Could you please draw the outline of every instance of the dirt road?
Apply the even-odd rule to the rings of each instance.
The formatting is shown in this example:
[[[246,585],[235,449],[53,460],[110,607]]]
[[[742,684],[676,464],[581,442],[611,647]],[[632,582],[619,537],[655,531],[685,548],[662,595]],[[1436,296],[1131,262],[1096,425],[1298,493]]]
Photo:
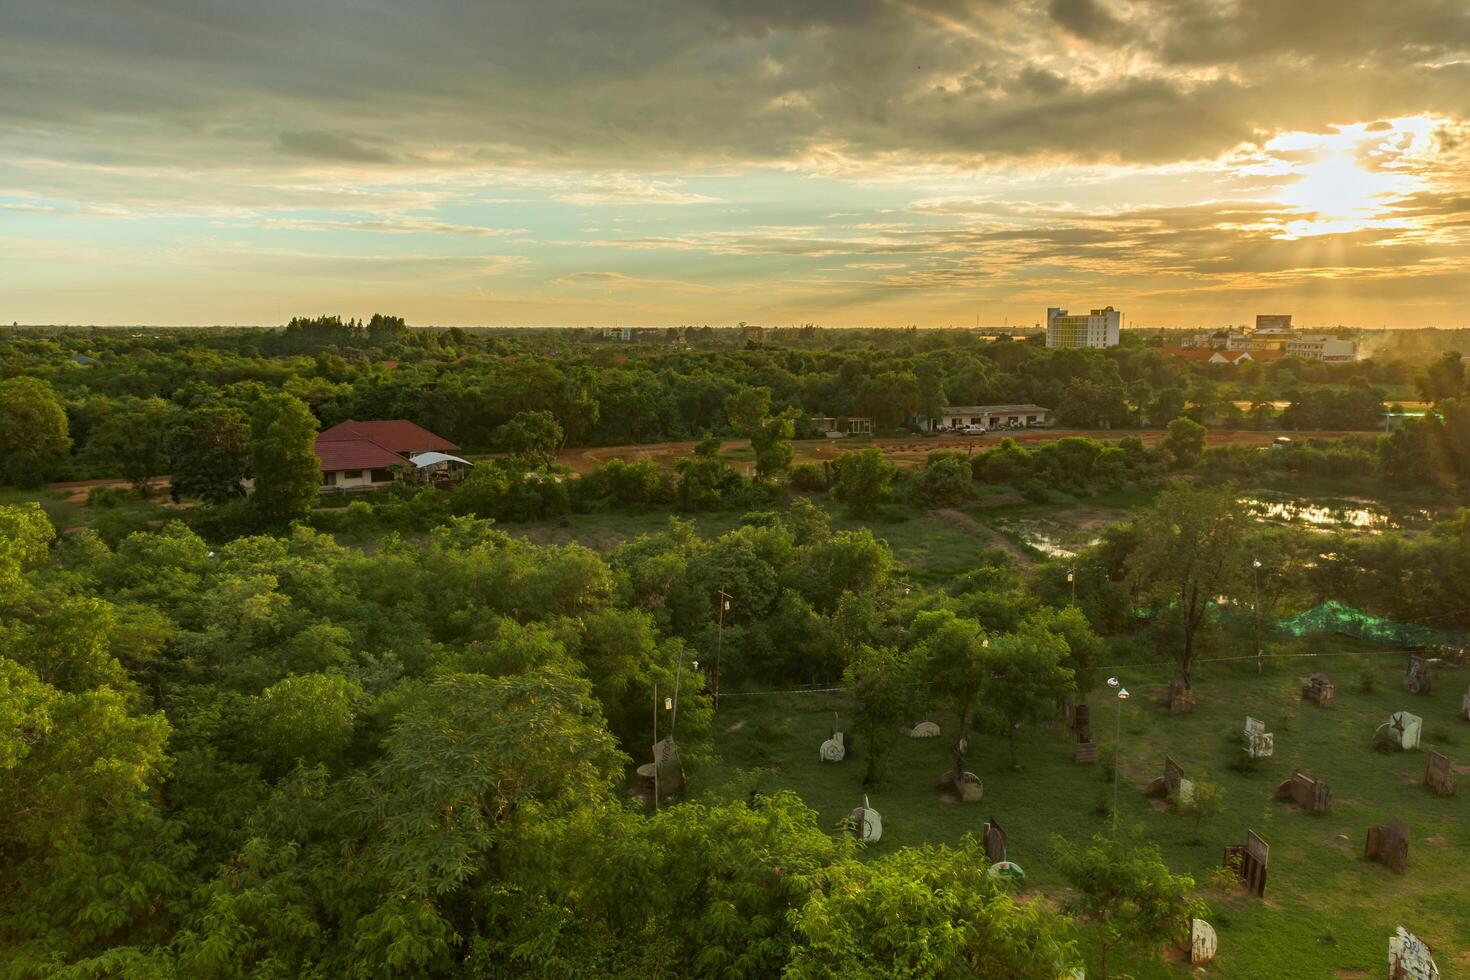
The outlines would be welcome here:
[[[1070,436],[1085,436],[1101,440],[1115,440],[1134,434],[1150,445],[1158,442],[1166,432],[1161,429],[1129,430],[1088,430],[1033,429],[974,437],[942,435],[930,436],[915,435],[899,438],[847,438],[797,441],[794,445],[796,463],[830,461],[843,452],[873,446],[880,448],[891,461],[903,468],[921,464],[930,452],[938,450],[980,451],[993,446],[1006,435],[1021,443],[1038,443]],[[689,455],[695,446],[694,442],[660,443],[569,449],[558,455],[558,462],[578,472],[585,472],[614,458],[630,462],[645,458],[666,469],[680,458]],[[1266,446],[1283,433],[1272,431],[1210,430],[1207,435],[1207,445]],[[1290,432],[1292,439],[1333,438],[1364,433],[1324,432]],[[749,449],[748,439],[723,441],[722,452]],[[737,468],[749,468],[753,463],[737,464]]]

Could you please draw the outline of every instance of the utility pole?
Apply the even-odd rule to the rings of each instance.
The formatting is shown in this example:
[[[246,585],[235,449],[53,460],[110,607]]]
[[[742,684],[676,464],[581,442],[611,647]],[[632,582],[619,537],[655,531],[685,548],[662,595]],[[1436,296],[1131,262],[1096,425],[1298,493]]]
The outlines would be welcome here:
[[[718,712],[720,699],[721,662],[724,614],[729,609],[731,596],[722,587],[717,593],[719,600],[717,638],[717,648],[714,675],[714,709]]]
[[[1069,605],[1075,607],[1076,580],[1075,582],[1075,565],[1068,572],[1067,577],[1070,587],[1071,595]]]

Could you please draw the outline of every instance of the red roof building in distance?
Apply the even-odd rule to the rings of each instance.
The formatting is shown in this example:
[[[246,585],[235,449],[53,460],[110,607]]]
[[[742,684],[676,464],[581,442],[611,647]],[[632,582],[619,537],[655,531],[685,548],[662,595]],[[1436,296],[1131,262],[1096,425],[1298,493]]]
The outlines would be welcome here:
[[[434,451],[451,452],[459,449],[457,445],[407,420],[365,421],[349,420],[322,431],[317,438],[319,443],[325,441],[335,442],[357,440],[367,440],[386,450],[404,457],[422,452]]]
[[[451,452],[458,449],[457,445],[407,420],[354,421],[349,420],[320,432],[315,441],[315,449],[323,476],[323,485],[328,488],[351,489],[379,486],[394,481],[389,467],[404,463],[412,456],[427,452]]]

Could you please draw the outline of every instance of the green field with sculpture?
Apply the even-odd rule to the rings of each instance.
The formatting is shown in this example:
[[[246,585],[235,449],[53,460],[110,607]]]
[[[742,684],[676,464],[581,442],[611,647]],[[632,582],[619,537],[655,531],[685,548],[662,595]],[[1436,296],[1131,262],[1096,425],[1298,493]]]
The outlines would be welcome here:
[[[1025,891],[1054,896],[1066,886],[1053,864],[1053,837],[1077,840],[1111,828],[1112,760],[1118,753],[1118,822],[1159,844],[1172,870],[1193,876],[1211,910],[1209,918],[1219,936],[1219,953],[1211,976],[1378,976],[1389,936],[1402,924],[1438,950],[1470,950],[1470,893],[1464,886],[1470,843],[1470,788],[1443,798],[1423,784],[1428,749],[1450,756],[1463,784],[1470,769],[1470,723],[1459,713],[1470,670],[1437,666],[1431,695],[1411,695],[1402,688],[1406,654],[1328,637],[1283,647],[1259,674],[1253,664],[1205,665],[1199,671],[1197,705],[1192,713],[1170,716],[1162,703],[1168,667],[1120,665],[1113,669],[1133,695],[1120,705],[1107,688],[1090,699],[1098,763],[1074,763],[1075,734],[1057,719],[1031,726],[1018,738],[1016,766],[1009,764],[1005,741],[995,734],[971,733],[965,763],[984,781],[984,797],[977,803],[956,803],[938,788],[939,777],[953,765],[952,742],[943,717],[939,739],[911,739],[894,730],[889,769],[880,783],[863,786],[865,744],[856,742],[842,763],[821,762],[818,751],[836,718],[850,727],[853,702],[845,693],[773,694],[744,691],[723,696],[715,728],[719,764],[692,777],[693,793],[735,797],[792,788],[835,830],[865,795],[882,817],[882,839],[868,848],[876,856],[907,845],[958,841],[995,819],[1007,832],[1007,858],[1025,869]],[[1223,793],[1220,808],[1199,823],[1145,789],[1163,774],[1165,756],[1175,759],[1190,780],[1214,783]],[[1264,898],[1255,898],[1221,871],[1224,845],[1243,843],[1252,829],[1271,846]],[[1409,861],[1403,875],[1363,856],[1367,830],[1397,817],[1410,831]],[[1314,815],[1274,792],[1300,766],[1331,786],[1331,811]],[[1423,746],[1407,751],[1375,748],[1374,731],[1400,709],[1423,717]],[[1274,738],[1273,756],[1247,765],[1241,735],[1247,715],[1261,719]],[[1338,687],[1328,708],[1302,698],[1302,681],[1314,670],[1328,671]],[[1174,977],[1174,966],[1138,958],[1122,967],[1140,977]],[[1445,977],[1470,966],[1462,954],[1437,960]]]

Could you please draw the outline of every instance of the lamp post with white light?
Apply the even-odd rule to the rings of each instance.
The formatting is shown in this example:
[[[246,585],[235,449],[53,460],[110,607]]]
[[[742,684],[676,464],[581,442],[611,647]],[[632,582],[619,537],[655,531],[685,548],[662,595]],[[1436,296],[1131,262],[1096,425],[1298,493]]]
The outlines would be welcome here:
[[[1107,685],[1116,690],[1117,710],[1117,717],[1115,735],[1114,776],[1114,786],[1112,816],[1114,827],[1117,823],[1118,789],[1120,755],[1121,743],[1121,711],[1122,705],[1130,696],[1128,690],[1122,686],[1119,678],[1115,676],[1107,678]]]
[[[1255,626],[1255,635],[1257,650],[1257,658],[1258,674],[1262,673],[1263,661],[1263,651],[1262,628],[1260,605],[1260,571],[1263,566],[1258,559],[1252,561],[1254,586],[1253,595],[1253,606]]]
[[[1069,605],[1075,606],[1075,601],[1076,585],[1075,576],[1076,570],[1074,566],[1069,569],[1066,577],[1070,587],[1070,600]]]

